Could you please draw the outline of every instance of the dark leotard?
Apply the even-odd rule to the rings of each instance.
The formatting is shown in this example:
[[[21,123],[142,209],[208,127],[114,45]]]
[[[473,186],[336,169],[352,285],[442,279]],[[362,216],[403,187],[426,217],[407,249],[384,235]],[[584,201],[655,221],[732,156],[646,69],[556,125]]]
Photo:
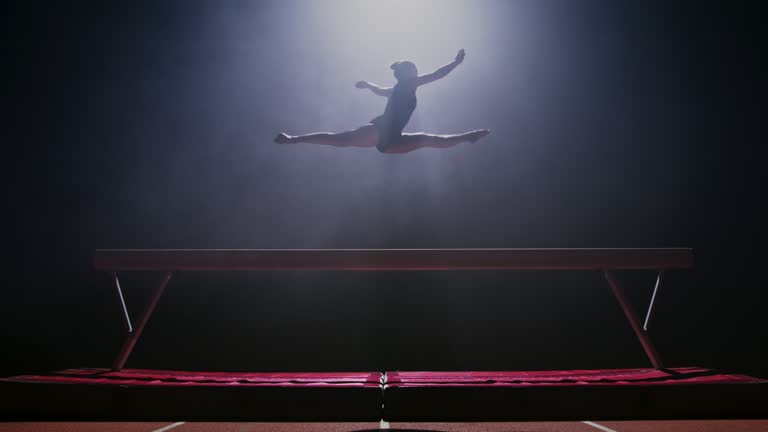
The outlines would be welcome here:
[[[371,121],[377,128],[379,133],[379,141],[376,148],[383,153],[385,151],[397,142],[402,135],[402,131],[408,122],[417,105],[416,92],[416,86],[411,82],[405,82],[399,81],[394,87],[386,105],[385,112]]]

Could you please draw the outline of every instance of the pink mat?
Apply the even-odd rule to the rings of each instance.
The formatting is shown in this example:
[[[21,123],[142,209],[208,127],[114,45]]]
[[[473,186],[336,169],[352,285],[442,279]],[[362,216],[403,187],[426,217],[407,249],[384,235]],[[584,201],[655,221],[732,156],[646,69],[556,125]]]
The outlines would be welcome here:
[[[606,386],[753,383],[765,381],[745,375],[727,374],[716,370],[694,367],[661,370],[651,369],[615,369],[518,372],[500,371],[424,372],[406,372],[398,371],[386,373],[386,385],[390,387],[486,386],[520,387],[529,386]],[[75,384],[95,384],[145,386],[225,386],[229,387],[246,386],[314,387],[379,387],[382,383],[382,374],[378,372],[284,372],[280,373],[196,372],[160,370],[126,369],[116,372],[103,368],[79,368],[64,370],[42,375],[24,375],[1,379],[0,381]]]
[[[388,421],[503,421],[541,419],[569,420],[587,418],[689,418],[706,414],[726,418],[756,418],[764,416],[768,381],[743,375],[728,374],[712,369],[689,367],[670,369],[616,369],[518,372],[499,371],[423,372],[297,372],[271,373],[204,372],[128,369],[115,372],[105,368],[77,368],[50,373],[24,375],[0,379],[0,417],[20,419],[156,420],[182,418],[198,421],[377,421],[383,418]]]
[[[310,372],[270,373],[206,372],[194,372],[159,370],[127,369],[115,372],[105,368],[80,368],[78,369],[69,369],[43,375],[25,375],[7,378],[0,381],[75,384],[97,384],[139,386],[214,386],[237,387],[243,386],[302,387],[379,387],[381,383],[381,372]]]
[[[709,369],[693,367],[660,370],[652,369],[618,369],[518,372],[387,372],[386,386],[399,387],[416,387],[465,386],[487,387],[491,386],[512,387],[541,386],[609,386],[648,385],[710,384],[739,383],[755,383],[764,381],[750,376],[728,374]]]

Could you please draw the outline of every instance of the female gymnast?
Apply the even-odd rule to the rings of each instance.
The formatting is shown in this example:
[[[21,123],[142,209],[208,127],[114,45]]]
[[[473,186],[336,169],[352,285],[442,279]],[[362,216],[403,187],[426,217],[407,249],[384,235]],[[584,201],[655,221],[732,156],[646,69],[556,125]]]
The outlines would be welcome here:
[[[374,94],[387,97],[388,101],[384,113],[373,119],[370,123],[355,130],[338,133],[315,133],[294,136],[283,133],[278,134],[274,141],[281,144],[296,143],[307,143],[329,145],[339,147],[376,147],[381,153],[405,153],[424,147],[443,148],[453,146],[463,142],[475,142],[490,132],[486,128],[453,135],[440,135],[421,133],[401,133],[417,105],[416,88],[444,77],[463,61],[465,54],[463,48],[457,54],[454,61],[428,74],[419,76],[416,65],[409,61],[397,61],[390,66],[397,81],[394,87],[383,88],[366,81],[360,81],[355,84],[358,89],[370,89]]]

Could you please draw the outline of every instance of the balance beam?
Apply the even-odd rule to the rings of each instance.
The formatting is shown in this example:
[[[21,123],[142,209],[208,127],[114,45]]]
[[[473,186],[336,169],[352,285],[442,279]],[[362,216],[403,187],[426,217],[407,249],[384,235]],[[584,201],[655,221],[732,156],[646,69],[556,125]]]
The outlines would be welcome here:
[[[180,271],[445,271],[536,270],[540,271],[581,270],[601,271],[651,362],[657,370],[663,368],[662,361],[648,335],[648,327],[664,272],[671,269],[687,269],[693,267],[693,252],[687,248],[611,248],[583,249],[206,249],[104,249],[95,251],[94,264],[95,270],[110,272],[127,328],[126,339],[111,368],[116,371],[122,369],[173,273]],[[135,328],[131,322],[118,278],[118,271],[159,271],[164,273],[160,282],[153,292]],[[643,324],[629,302],[613,271],[626,269],[657,271],[657,279]]]
[[[618,249],[292,249],[238,249],[232,250],[174,249],[156,250],[140,249],[118,250],[97,250],[94,262],[96,270],[109,271],[274,271],[286,270],[297,271],[321,270],[344,271],[436,271],[459,270],[593,270],[616,269],[670,269],[689,268],[693,266],[692,250],[682,248],[639,249]]]

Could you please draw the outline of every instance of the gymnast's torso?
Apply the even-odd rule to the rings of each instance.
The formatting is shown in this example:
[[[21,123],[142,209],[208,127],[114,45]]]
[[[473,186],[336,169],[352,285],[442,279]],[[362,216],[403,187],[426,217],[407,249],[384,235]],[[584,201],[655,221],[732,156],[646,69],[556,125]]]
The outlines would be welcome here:
[[[385,110],[383,114],[371,120],[371,123],[377,127],[379,134],[379,142],[377,146],[380,150],[384,150],[397,141],[410,118],[417,105],[416,90],[417,86],[415,80],[407,80],[403,81],[398,81],[393,88],[388,100]]]

